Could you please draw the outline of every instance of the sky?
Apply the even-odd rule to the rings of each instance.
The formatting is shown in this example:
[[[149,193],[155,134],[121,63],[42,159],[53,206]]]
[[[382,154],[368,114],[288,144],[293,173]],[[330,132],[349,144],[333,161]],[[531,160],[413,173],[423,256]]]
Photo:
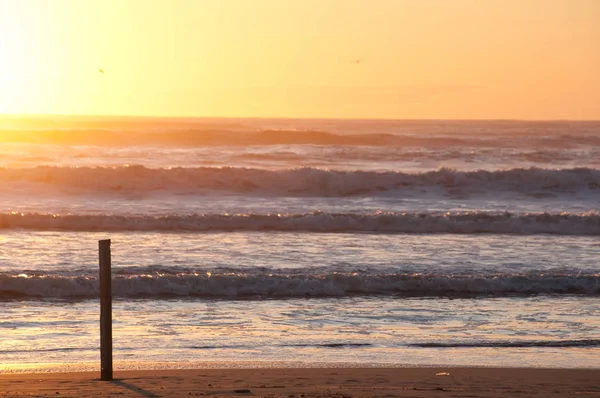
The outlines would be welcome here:
[[[600,0],[0,0],[0,114],[49,114],[327,118],[600,120]]]

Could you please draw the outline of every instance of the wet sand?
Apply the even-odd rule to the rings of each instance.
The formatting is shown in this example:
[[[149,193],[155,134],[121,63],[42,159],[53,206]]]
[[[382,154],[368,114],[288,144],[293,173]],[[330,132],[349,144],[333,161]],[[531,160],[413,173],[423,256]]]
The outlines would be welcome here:
[[[575,396],[600,397],[600,369],[592,369],[464,368],[317,368],[305,369],[272,368],[268,369],[216,369],[119,371],[115,372],[113,381],[99,381],[100,372],[6,374],[0,375],[0,397],[43,396],[80,397],[92,396],[145,397],[183,397],[187,396],[232,397],[252,396],[298,398],[321,397],[533,397],[560,397]]]

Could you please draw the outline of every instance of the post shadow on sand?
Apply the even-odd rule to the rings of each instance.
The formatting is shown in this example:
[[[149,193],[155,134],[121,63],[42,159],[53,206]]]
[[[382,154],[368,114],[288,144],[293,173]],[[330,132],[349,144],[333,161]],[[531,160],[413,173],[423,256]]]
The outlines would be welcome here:
[[[150,391],[145,390],[132,384],[126,382],[122,380],[116,379],[114,379],[109,382],[115,385],[129,390],[133,392],[138,394],[143,397],[149,397],[160,398],[161,396],[154,393]]]

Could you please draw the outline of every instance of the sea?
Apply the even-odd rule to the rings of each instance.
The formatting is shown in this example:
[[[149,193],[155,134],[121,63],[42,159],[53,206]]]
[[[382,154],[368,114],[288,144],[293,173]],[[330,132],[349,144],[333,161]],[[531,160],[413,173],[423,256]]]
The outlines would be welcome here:
[[[115,369],[241,367],[432,366],[600,368],[600,122],[551,121],[342,120],[319,119],[75,117],[57,116],[4,116],[0,120],[0,373],[100,369],[99,240],[112,239],[113,357]]]

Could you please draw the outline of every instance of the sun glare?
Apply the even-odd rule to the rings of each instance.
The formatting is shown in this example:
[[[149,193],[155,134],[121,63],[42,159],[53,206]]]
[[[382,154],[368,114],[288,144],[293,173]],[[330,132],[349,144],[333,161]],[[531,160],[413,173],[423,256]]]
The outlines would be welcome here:
[[[0,12],[0,113],[16,113],[21,111],[23,106],[23,87],[27,81],[27,73],[26,71],[29,67],[27,60],[27,56],[23,44],[25,40],[22,29],[16,20],[11,18],[11,5],[16,3],[2,2]]]

